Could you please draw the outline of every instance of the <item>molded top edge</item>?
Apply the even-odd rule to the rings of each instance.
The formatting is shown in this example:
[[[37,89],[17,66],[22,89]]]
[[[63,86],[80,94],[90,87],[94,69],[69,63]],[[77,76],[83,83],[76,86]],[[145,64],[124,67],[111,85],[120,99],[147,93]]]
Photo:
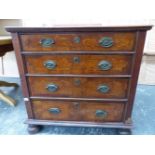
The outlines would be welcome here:
[[[112,26],[106,27],[108,26],[104,27],[99,26],[97,27],[90,27],[92,26],[88,27],[23,27],[11,26],[7,26],[5,27],[6,31],[14,33],[17,32],[26,33],[37,32],[35,33],[41,32],[45,33],[46,32],[93,32],[110,31],[144,31],[149,30],[154,26],[150,25],[138,25],[140,26],[136,25],[138,26]]]

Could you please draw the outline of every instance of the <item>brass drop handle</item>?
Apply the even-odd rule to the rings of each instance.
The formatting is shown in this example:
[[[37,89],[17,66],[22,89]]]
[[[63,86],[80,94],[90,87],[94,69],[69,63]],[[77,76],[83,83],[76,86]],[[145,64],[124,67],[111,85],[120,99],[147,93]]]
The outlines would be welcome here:
[[[99,69],[102,70],[108,70],[112,68],[112,65],[109,61],[103,60],[99,62],[98,65]]]
[[[112,46],[113,46],[114,41],[113,40],[111,37],[102,37],[99,41],[99,45],[103,47],[108,48]]]
[[[101,109],[95,111],[97,112],[95,113],[97,117],[103,118],[107,117],[107,113],[108,114],[105,110],[99,110]]]
[[[104,84],[99,86],[98,86],[97,90],[101,93],[106,93],[110,90],[109,86],[108,86]]]
[[[58,90],[58,86],[55,84],[48,84],[46,88],[48,91],[52,92],[56,92]]]
[[[40,42],[41,46],[46,47],[51,47],[54,43],[55,45],[55,43],[54,39],[50,38],[44,38],[40,40]]]
[[[58,114],[62,111],[58,108],[51,108],[47,110],[49,111],[49,112],[53,114]]]
[[[55,61],[52,60],[48,60],[44,62],[44,66],[48,69],[50,70],[55,69],[57,65]]]

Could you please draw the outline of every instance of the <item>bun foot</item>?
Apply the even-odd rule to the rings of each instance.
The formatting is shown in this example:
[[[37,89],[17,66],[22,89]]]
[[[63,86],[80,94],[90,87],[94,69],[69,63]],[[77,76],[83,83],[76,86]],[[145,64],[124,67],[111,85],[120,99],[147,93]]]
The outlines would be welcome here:
[[[35,134],[39,132],[41,130],[42,126],[36,125],[28,125],[28,126],[27,130],[29,134]]]
[[[119,135],[131,135],[132,134],[130,129],[117,129],[118,136]]]

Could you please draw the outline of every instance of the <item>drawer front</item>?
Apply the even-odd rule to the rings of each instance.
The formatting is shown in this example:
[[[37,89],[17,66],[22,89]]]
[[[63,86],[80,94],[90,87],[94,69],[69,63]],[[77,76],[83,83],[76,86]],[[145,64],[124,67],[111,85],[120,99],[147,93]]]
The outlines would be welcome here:
[[[122,118],[124,107],[124,103],[113,103],[91,102],[82,101],[78,102],[64,101],[53,101],[47,100],[43,101],[39,100],[35,100],[33,101],[32,102],[33,110],[35,117],[35,119],[50,120],[59,121],[85,121],[99,122],[103,122],[112,121],[110,122],[118,121],[118,122],[122,120]]]
[[[117,74],[130,74],[131,72],[132,56],[130,55],[90,55],[92,54],[86,55],[80,55],[72,54],[70,55],[67,54],[63,55],[40,55],[38,56],[30,55],[25,56],[25,60],[27,68],[28,73],[33,74],[112,74],[110,75]]]
[[[126,78],[89,78],[85,78],[61,77],[30,77],[28,78],[31,96],[42,96],[61,97],[79,97],[98,98],[125,98],[127,94],[128,84],[128,79]]]
[[[79,50],[88,51],[130,51],[134,50],[135,40],[136,33],[132,32],[115,32],[117,33],[109,32],[104,32],[99,33],[83,33],[57,34],[30,34],[20,35],[22,46],[22,50],[27,51],[77,51],[81,51]]]

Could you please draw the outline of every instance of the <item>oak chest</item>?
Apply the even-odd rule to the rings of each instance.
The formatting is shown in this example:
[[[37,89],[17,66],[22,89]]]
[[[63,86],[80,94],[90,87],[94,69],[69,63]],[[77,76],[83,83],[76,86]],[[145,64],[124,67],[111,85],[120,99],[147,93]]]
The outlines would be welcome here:
[[[39,126],[42,125],[78,126],[95,127],[104,127],[126,129],[130,129],[132,126],[131,117],[135,94],[138,76],[143,50],[146,33],[147,30],[151,29],[151,26],[132,26],[128,27],[64,27],[42,28],[7,27],[6,30],[12,33],[13,43],[19,69],[21,80],[24,98],[28,115],[28,120],[25,122],[29,125],[28,129],[29,133],[33,133],[39,131]]]

